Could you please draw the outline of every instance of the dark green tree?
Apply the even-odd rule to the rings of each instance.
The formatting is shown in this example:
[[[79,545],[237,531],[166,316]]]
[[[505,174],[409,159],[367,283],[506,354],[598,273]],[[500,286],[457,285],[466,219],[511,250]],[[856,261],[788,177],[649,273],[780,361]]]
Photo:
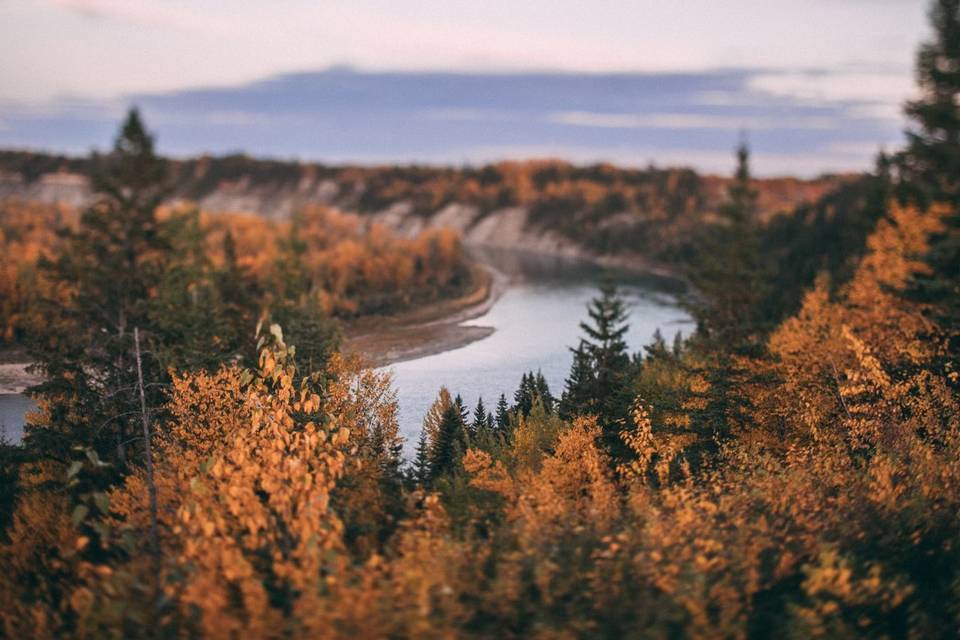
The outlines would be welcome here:
[[[58,300],[43,301],[47,322],[29,346],[30,354],[45,382],[32,389],[33,396],[43,396],[49,408],[48,420],[28,430],[26,444],[38,453],[66,461],[76,446],[92,450],[117,473],[124,471],[131,457],[128,451],[139,443],[139,408],[133,352],[133,328],[138,327],[149,345],[155,338],[151,306],[172,258],[167,234],[155,211],[167,192],[166,163],[155,155],[153,139],[147,132],[135,108],[127,116],[110,154],[95,159],[97,168],[93,181],[97,197],[95,203],[82,213],[77,228],[64,230],[64,251],[53,260],[41,263],[45,276],[58,289],[70,292],[70,299],[62,306]],[[155,384],[166,376],[153,354],[148,351],[143,360],[149,407],[162,405],[161,389]]]
[[[514,408],[518,415],[528,416],[533,406],[535,394],[535,383],[532,372],[522,374],[521,382],[514,394]]]
[[[538,370],[533,382],[535,401],[540,403],[548,414],[552,413],[555,408],[555,400],[551,393],[549,386],[542,372]]]
[[[925,204],[937,201],[947,201],[955,205],[960,204],[960,102],[957,97],[960,92],[960,0],[934,0],[931,5],[929,17],[934,37],[920,47],[916,61],[916,77],[921,97],[906,104],[905,112],[914,124],[907,132],[908,146],[899,159],[904,189],[911,198]]]
[[[501,438],[508,439],[511,425],[509,411],[509,407],[506,399],[505,394],[501,394],[496,407],[495,423],[496,429]]]
[[[413,483],[417,486],[426,486],[430,479],[431,475],[431,465],[430,448],[426,432],[425,430],[421,430],[413,462],[412,471],[412,477]]]
[[[567,420],[571,420],[578,415],[594,415],[598,414],[596,381],[595,377],[592,357],[585,341],[581,340],[577,348],[571,350],[573,354],[573,361],[570,372],[565,382],[565,388],[560,401],[560,416]]]
[[[707,365],[701,372],[709,384],[703,400],[704,407],[694,418],[706,441],[713,442],[728,436],[736,424],[745,421],[748,408],[747,395],[738,391],[752,373],[738,364],[745,357],[755,357],[763,354],[765,333],[771,328],[771,314],[764,309],[772,274],[761,253],[759,226],[755,218],[755,196],[750,185],[749,150],[744,142],[737,149],[737,169],[728,190],[727,202],[720,208],[720,223],[709,229],[709,236],[702,240],[690,273],[694,286],[700,291],[702,299],[692,308],[698,323],[698,346],[706,356]]]
[[[231,320],[236,310],[228,308],[223,299],[217,276],[207,254],[205,233],[201,226],[198,211],[194,210],[183,214],[176,214],[167,219],[164,229],[167,242],[171,249],[169,261],[158,286],[156,295],[150,302],[150,324],[153,328],[151,348],[164,369],[216,369],[221,363],[240,356],[241,340],[253,344],[254,327],[250,328],[244,337],[236,333],[237,327]]]
[[[462,464],[462,458],[468,446],[467,426],[461,402],[454,401],[443,412],[431,461],[430,471],[431,481],[442,477],[458,475]]]
[[[612,456],[617,457],[623,447],[619,434],[628,419],[630,400],[628,389],[632,369],[625,339],[628,328],[628,309],[624,299],[613,283],[607,282],[601,285],[600,296],[592,300],[588,308],[589,322],[581,322],[580,327],[586,335],[585,347],[589,353],[592,365],[595,394],[594,400],[603,434],[603,439]]]
[[[249,361],[255,360],[256,354],[255,344],[249,337],[254,335],[258,318],[262,310],[260,302],[263,296],[252,274],[241,266],[238,259],[235,240],[229,228],[224,235],[223,244],[224,264],[216,274],[221,301],[230,327],[230,338],[233,342],[229,349]]]
[[[479,398],[473,414],[473,420],[471,424],[471,429],[474,434],[487,427],[487,421],[488,415],[481,396]]]
[[[933,238],[926,260],[931,268],[929,273],[918,276],[911,287],[910,297],[930,305],[934,318],[946,335],[945,355],[934,365],[941,370],[957,371],[960,360],[960,0],[934,0],[929,15],[934,38],[920,47],[916,63],[916,74],[920,95],[917,100],[907,103],[905,111],[914,123],[908,131],[908,148],[898,157],[902,179],[898,191],[904,199],[922,206],[944,201],[953,207],[944,232]]]

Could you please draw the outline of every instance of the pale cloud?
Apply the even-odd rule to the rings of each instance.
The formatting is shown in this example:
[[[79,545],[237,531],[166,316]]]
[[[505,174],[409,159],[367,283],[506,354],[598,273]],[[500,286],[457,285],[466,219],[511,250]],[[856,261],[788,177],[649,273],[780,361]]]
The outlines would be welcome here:
[[[748,82],[749,88],[770,94],[812,104],[828,102],[853,102],[899,104],[914,92],[914,82],[911,74],[905,70],[881,72],[834,70],[819,70],[804,72],[782,72],[762,73],[751,76]]]
[[[753,130],[794,128],[799,129],[832,129],[838,124],[835,118],[815,116],[795,116],[788,118],[768,116],[730,116],[710,114],[670,113],[639,114],[599,113],[576,111],[564,111],[550,114],[547,119],[553,123],[575,126],[632,129],[659,128],[668,129],[698,129]]]
[[[778,70],[837,68],[852,65],[907,65],[923,33],[925,0],[878,3],[844,0],[818,3],[814,12],[801,0],[683,0],[675,4],[654,0],[595,0],[587,4],[578,0],[392,0],[315,1],[309,0],[4,0],[0,6],[0,98],[44,99],[65,92],[101,98],[126,93],[247,82],[278,73],[316,69],[343,62],[371,70],[440,70],[693,71],[729,67]],[[810,93],[803,78],[792,85],[771,84],[771,90]],[[845,87],[830,85],[827,92],[843,92]],[[910,82],[905,66],[900,82]]]

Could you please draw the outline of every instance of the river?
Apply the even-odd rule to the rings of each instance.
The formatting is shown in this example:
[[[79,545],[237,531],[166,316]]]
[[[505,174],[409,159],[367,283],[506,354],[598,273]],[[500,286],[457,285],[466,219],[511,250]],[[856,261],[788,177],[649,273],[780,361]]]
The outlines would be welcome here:
[[[480,396],[488,409],[493,409],[502,392],[510,402],[524,372],[542,371],[554,396],[559,396],[572,361],[571,347],[577,345],[581,334],[579,323],[587,317],[587,304],[598,292],[598,284],[606,273],[617,282],[629,305],[629,330],[625,338],[632,353],[650,342],[657,328],[669,342],[677,332],[691,333],[695,325],[680,305],[672,287],[662,280],[622,272],[609,274],[592,263],[502,253],[485,256],[486,261],[509,273],[511,281],[502,295],[485,314],[464,324],[493,327],[495,331],[487,337],[457,349],[384,367],[392,372],[399,402],[399,422],[409,456],[415,446],[424,416],[443,385],[455,396],[459,392],[471,413]]]

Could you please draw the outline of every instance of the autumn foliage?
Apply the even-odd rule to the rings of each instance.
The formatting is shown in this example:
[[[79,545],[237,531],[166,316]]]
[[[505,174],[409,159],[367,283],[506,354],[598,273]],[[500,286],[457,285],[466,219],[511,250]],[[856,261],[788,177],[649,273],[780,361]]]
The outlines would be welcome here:
[[[926,267],[920,258],[948,211],[940,207],[924,211],[892,205],[868,243],[869,249],[849,284],[832,294],[821,283],[807,295],[801,311],[770,335],[768,357],[748,364],[774,374],[773,383],[742,389],[756,400],[756,415],[710,464],[694,470],[683,461],[697,438],[684,435],[685,424],[638,400],[623,443],[634,455],[613,466],[592,417],[566,424],[537,411],[520,420],[509,443],[465,452],[461,487],[434,493],[400,486],[395,400],[387,378],[336,356],[324,372],[298,381],[279,327],[265,340],[257,368],[182,375],[175,380],[157,445],[161,529],[160,606],[134,595],[153,579],[143,536],[147,525],[144,476],[135,472],[109,494],[105,535],[91,542],[71,523],[65,499],[46,497],[40,479],[59,473],[49,465],[30,473],[33,488],[22,497],[3,557],[6,570],[0,578],[5,631],[102,637],[149,617],[168,635],[218,637],[632,636],[641,632],[698,637],[900,635],[936,636],[957,624],[960,612],[942,599],[957,585],[957,515],[960,511],[960,435],[955,373],[930,368],[941,340],[923,306],[905,301],[902,289]],[[678,389],[696,382],[680,375],[659,380]]]
[[[288,294],[295,304],[308,304],[329,315],[347,319],[362,315],[394,312],[461,293],[470,287],[475,276],[455,233],[449,229],[430,230],[410,239],[395,235],[380,224],[365,225],[360,217],[317,206],[304,208],[292,221],[274,222],[255,215],[196,213],[184,205],[160,210],[160,219],[197,215],[202,237],[200,251],[213,269],[225,268],[224,241],[228,233],[234,245],[236,262],[261,308]],[[62,250],[62,239],[57,231],[76,223],[76,213],[67,207],[6,201],[0,202],[0,344],[19,344],[29,337],[31,327],[45,321],[38,300],[66,300],[70,292],[53,290],[39,267],[40,257],[52,258]]]

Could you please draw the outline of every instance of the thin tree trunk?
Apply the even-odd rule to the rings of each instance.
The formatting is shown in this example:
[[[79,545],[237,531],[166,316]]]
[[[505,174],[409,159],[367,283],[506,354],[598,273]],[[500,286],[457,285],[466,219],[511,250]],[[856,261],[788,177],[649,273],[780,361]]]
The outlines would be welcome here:
[[[150,515],[150,544],[154,562],[155,598],[159,596],[160,574],[160,555],[158,531],[158,518],[157,491],[154,476],[151,441],[151,432],[145,397],[139,336],[139,330],[135,326],[134,331],[135,350],[139,393],[140,400],[145,453]]]

